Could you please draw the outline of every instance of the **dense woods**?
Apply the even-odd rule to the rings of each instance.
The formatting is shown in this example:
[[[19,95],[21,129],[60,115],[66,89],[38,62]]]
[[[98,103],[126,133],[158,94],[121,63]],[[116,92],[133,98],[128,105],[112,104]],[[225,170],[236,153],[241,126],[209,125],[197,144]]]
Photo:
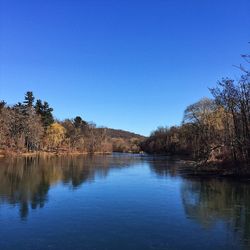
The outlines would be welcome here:
[[[129,132],[105,128],[98,128],[95,124],[84,121],[79,115],[73,119],[67,119],[60,121],[53,118],[53,110],[47,102],[39,99],[35,101],[35,97],[30,90],[25,94],[24,101],[9,107],[4,101],[0,101],[0,149],[3,154],[10,153],[45,152],[68,153],[105,153],[114,151],[125,152],[140,152],[139,145],[143,137]]]
[[[183,122],[180,126],[166,127],[160,127],[149,136],[141,145],[142,149],[146,152],[151,153],[185,154],[193,157],[194,159],[203,164],[210,162],[233,163],[240,162],[248,166],[250,162],[250,75],[250,71],[242,66],[239,66],[243,73],[239,80],[236,81],[228,78],[225,78],[218,82],[216,87],[210,89],[213,99],[204,98],[195,103],[188,106],[184,112]],[[249,64],[250,60],[250,55],[243,55],[244,58]]]
[[[216,87],[210,89],[213,98],[204,98],[189,106],[185,109],[182,124],[179,126],[165,127],[160,127],[147,138],[136,134],[125,131],[99,127],[92,123],[87,122],[78,116],[73,119],[66,119],[62,121],[56,120],[52,115],[53,110],[47,102],[40,99],[36,100],[33,94],[30,90],[25,94],[24,101],[11,106],[7,105],[4,101],[0,101],[0,149],[2,153],[52,152],[61,153],[84,153],[131,152],[138,153],[142,151],[149,153],[172,154],[181,154],[190,156],[198,162],[204,164],[212,162],[221,163],[243,163],[244,166],[249,165],[250,161],[250,71],[240,65],[240,68],[243,73],[237,81],[229,78],[224,78],[218,82]],[[250,55],[244,55],[245,62],[250,63]]]

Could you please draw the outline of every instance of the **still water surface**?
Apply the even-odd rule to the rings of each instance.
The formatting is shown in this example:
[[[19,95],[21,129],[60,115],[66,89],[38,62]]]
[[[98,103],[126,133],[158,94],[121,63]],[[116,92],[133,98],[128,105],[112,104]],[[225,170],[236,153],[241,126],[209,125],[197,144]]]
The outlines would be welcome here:
[[[55,249],[118,250],[129,249],[134,250],[163,249],[250,249],[250,181],[240,182],[222,179],[204,179],[185,176],[178,171],[185,163],[181,160],[162,157],[153,157],[124,154],[116,154],[108,156],[93,156],[61,157],[0,160],[0,250],[16,249],[20,250],[27,249]]]

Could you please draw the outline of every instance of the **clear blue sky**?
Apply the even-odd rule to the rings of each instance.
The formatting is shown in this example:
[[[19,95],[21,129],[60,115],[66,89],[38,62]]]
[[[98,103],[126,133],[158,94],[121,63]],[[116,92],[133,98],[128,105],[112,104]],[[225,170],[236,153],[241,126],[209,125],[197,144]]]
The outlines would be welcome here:
[[[232,65],[242,62],[240,54],[250,51],[250,0],[202,0],[140,0],[29,0],[0,0],[0,98],[12,104],[23,100],[24,93],[28,90],[32,90],[35,96],[48,101],[54,109],[54,115],[60,119],[81,115],[86,121],[93,121],[99,125],[128,130],[147,135],[159,125],[172,125],[180,123],[186,106],[209,94],[208,87],[213,87],[222,76],[236,76],[240,73]]]

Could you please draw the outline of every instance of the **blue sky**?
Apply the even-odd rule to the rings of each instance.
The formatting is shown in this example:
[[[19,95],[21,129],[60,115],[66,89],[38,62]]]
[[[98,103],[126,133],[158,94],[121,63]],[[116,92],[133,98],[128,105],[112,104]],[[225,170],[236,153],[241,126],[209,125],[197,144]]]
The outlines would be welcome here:
[[[147,135],[159,125],[174,125],[180,123],[186,106],[209,94],[208,87],[214,86],[219,79],[224,76],[237,77],[240,72],[231,65],[241,63],[240,54],[250,51],[250,0],[231,1],[225,0],[216,1],[184,0],[141,0],[46,0],[26,1],[0,0],[0,98],[12,104],[23,100],[24,93],[31,89],[37,97],[48,101],[54,109],[54,115],[60,119],[81,115],[86,121],[94,121],[97,125],[123,129]]]

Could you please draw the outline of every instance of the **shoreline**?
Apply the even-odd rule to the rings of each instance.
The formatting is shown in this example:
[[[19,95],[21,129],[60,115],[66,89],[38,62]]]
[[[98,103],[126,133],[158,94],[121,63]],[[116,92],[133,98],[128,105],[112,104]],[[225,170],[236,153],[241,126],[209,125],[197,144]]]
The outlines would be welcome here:
[[[163,154],[152,153],[154,154],[148,154],[149,156],[158,157],[164,157],[175,158],[179,159],[183,161],[183,166],[178,169],[179,173],[185,175],[201,177],[215,177],[215,178],[219,177],[223,178],[225,177],[249,179],[250,177],[250,164],[248,167],[248,163],[244,162],[218,161],[214,161],[200,162],[193,159],[190,155],[182,154],[167,154],[161,153]]]
[[[247,167],[246,163],[238,162],[239,163],[223,162],[211,162],[207,164],[201,165],[194,161],[179,169],[179,173],[184,175],[196,177],[211,178],[229,178],[246,179],[250,179],[250,167]],[[240,164],[241,166],[238,165]]]
[[[191,177],[216,178],[231,178],[250,179],[250,166],[248,167],[246,163],[238,162],[235,163],[231,162],[214,162],[200,163],[182,155],[146,154],[147,155],[157,157],[165,156],[172,157],[176,158],[177,157],[183,160],[183,166],[178,169],[178,172],[182,175],[186,175]],[[0,158],[17,157],[37,157],[41,156],[45,157],[62,156],[69,156],[92,155],[110,155],[115,152],[88,152],[66,151],[55,151],[49,152],[45,151],[25,152],[16,152],[12,151],[0,150]],[[125,153],[129,153],[133,154],[133,152],[122,152]]]
[[[112,154],[112,152],[76,152],[78,151],[70,152],[71,151],[65,152],[48,152],[44,151],[28,152],[19,152],[7,151],[9,152],[4,151],[0,151],[0,158],[13,157],[28,157],[47,156],[68,156],[87,155],[102,155],[100,154],[107,155]]]
[[[40,151],[20,152],[4,150],[0,150],[0,158],[11,157],[27,157],[46,156],[67,156],[82,155],[109,155],[113,153],[122,153],[137,154],[141,154],[144,152],[137,152],[129,151],[125,152],[113,151],[100,151],[92,152],[68,151],[64,150],[60,151]]]

